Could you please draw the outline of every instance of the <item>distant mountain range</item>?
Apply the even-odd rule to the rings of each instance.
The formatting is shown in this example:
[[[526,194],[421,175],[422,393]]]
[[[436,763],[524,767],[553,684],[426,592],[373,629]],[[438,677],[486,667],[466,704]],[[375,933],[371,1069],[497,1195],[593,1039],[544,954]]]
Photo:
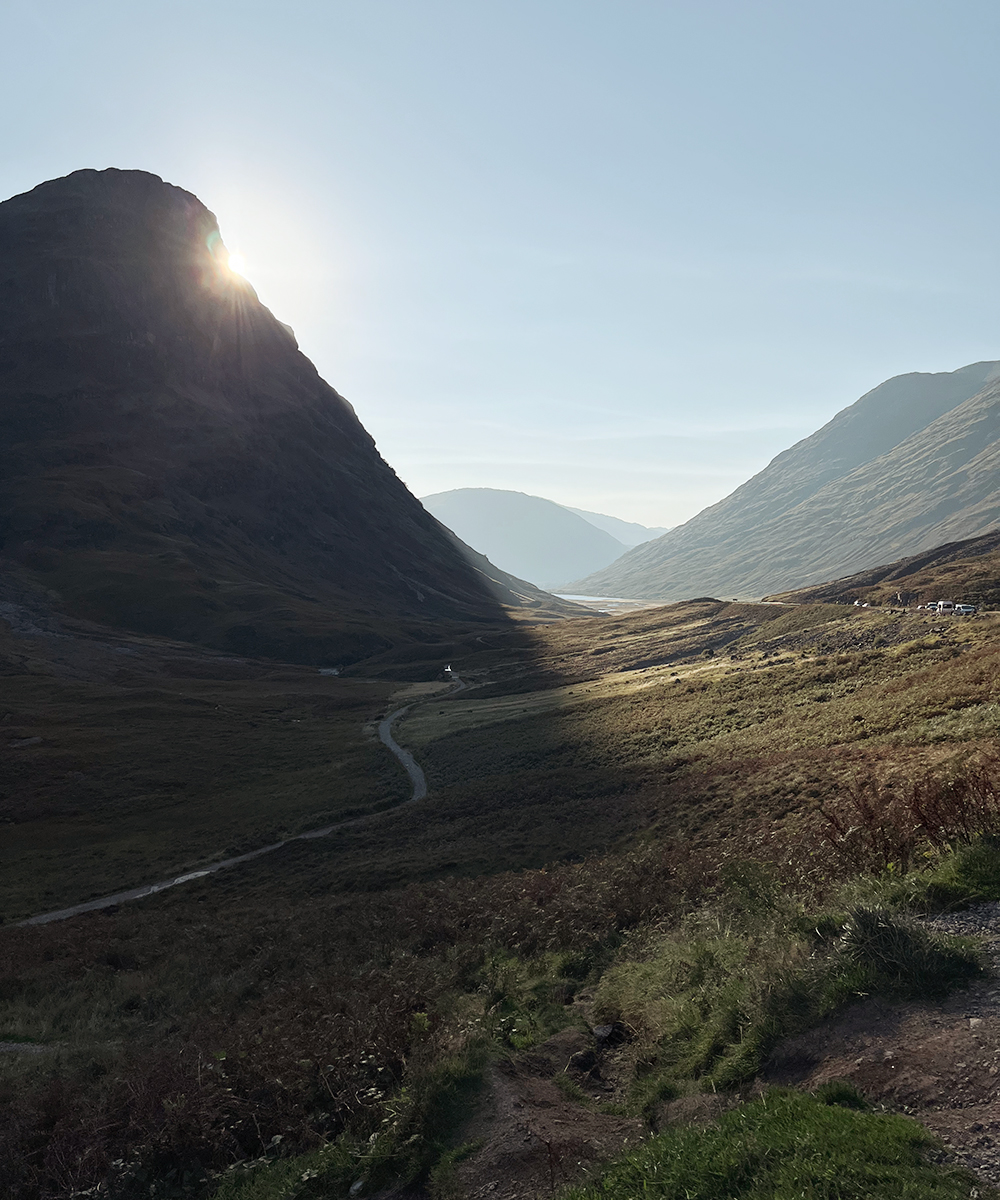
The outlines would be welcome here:
[[[814,434],[777,456],[766,468],[726,498],[652,542],[638,546],[606,568],[577,578],[565,591],[668,601],[698,595],[754,597],[836,578],[956,540],[982,535],[1000,523],[1000,363],[988,360],[946,373],[899,375],[876,387]]]
[[[302,662],[352,661],[455,622],[502,621],[507,605],[552,613],[570,608],[490,564],[455,540],[412,496],[379,454],[349,403],[324,381],[246,281],[231,271],[215,218],[195,196],[142,171],[82,170],[0,203],[0,540],[7,573],[26,572],[65,612],[92,620],[246,653]]]
[[[647,527],[638,523],[628,522],[615,517],[583,510],[569,506],[561,506],[581,517],[589,523],[609,533],[626,548],[630,548],[660,536],[669,531],[669,527]]]
[[[465,542],[486,554],[489,559],[514,575],[534,582],[543,588],[553,588],[578,575],[598,569],[614,561],[631,546],[664,532],[603,515],[569,508],[546,499],[514,491],[485,488],[463,488],[422,497],[423,506]]]

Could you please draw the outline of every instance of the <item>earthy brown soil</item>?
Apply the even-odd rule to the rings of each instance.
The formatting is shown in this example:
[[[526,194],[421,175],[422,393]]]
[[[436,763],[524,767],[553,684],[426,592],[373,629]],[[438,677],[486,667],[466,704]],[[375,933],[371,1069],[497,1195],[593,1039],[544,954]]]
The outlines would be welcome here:
[[[943,1139],[959,1161],[994,1186],[1000,1184],[1000,984],[994,974],[939,1003],[888,1003],[871,999],[858,1003],[836,1020],[782,1043],[765,1069],[761,1084],[781,1084],[812,1088],[832,1079],[846,1079],[856,1085],[871,1101],[914,1117]],[[1000,904],[988,904],[964,913],[928,919],[927,924],[944,932],[981,937],[992,972],[1000,965]]]
[[[849,1079],[875,1104],[914,1117],[942,1139],[957,1161],[994,1186],[1000,1184],[1000,947],[1000,904],[987,904],[962,913],[926,918],[924,923],[938,931],[981,939],[989,973],[969,988],[938,1002],[861,1001],[835,1020],[780,1044],[752,1091],[777,1084],[812,1089],[832,1079]],[[542,1045],[508,1059],[493,1072],[483,1099],[462,1134],[463,1141],[483,1143],[457,1170],[452,1193],[463,1200],[535,1200],[585,1176],[629,1143],[641,1140],[649,1133],[639,1120],[603,1114],[597,1105],[620,1100],[623,1085],[616,1050],[605,1046],[587,1027],[588,998],[584,993],[573,1007],[579,1024],[556,1035]],[[691,1095],[661,1106],[655,1126],[707,1123],[745,1096]],[[590,1097],[590,1103],[569,1099],[553,1080],[562,1072]]]
[[[591,1169],[645,1136],[639,1119],[608,1115],[598,1109],[596,1099],[614,1100],[617,1086],[602,1077],[603,1054],[594,1052],[598,1044],[592,1034],[579,1027],[561,1031],[546,1042],[500,1064],[492,1073],[483,1099],[462,1134],[464,1142],[482,1141],[481,1147],[459,1166],[454,1184],[454,1195],[467,1200],[534,1200],[582,1178]],[[567,1097],[553,1079],[563,1073],[592,1098],[589,1102]]]

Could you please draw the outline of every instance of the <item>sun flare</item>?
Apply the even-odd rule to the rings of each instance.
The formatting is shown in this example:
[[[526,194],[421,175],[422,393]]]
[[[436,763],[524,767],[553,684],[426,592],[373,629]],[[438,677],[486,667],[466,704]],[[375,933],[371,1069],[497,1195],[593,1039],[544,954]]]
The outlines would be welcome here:
[[[244,256],[238,253],[234,253],[229,255],[228,266],[231,271],[242,276],[245,275],[245,269],[246,265]]]

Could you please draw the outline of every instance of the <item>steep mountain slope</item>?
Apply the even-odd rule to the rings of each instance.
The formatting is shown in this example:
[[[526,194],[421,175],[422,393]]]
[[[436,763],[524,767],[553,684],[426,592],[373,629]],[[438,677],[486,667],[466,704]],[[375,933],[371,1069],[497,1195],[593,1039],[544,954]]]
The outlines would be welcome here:
[[[531,580],[543,587],[555,587],[579,574],[605,566],[625,552],[627,546],[582,517],[551,501],[519,492],[485,488],[463,488],[424,497],[422,502],[429,511],[462,539],[514,575]]]
[[[563,505],[569,511],[583,518],[593,525],[608,532],[626,547],[631,547],[656,538],[669,531],[669,527],[647,527],[635,522],[629,522],[615,517]]]
[[[613,566],[572,584],[577,591],[661,599],[708,593],[752,596],[828,579],[956,539],[987,532],[1000,518],[1000,491],[993,468],[1000,453],[1000,363],[983,361],[950,373],[904,375],[889,380],[840,413],[823,428],[776,457],[767,468],[717,504],[653,542],[634,549]]]
[[[231,271],[215,218],[194,196],[145,172],[85,169],[0,204],[0,542],[5,556],[56,592],[64,609],[77,616],[230,649],[304,661],[349,660],[383,649],[401,636],[420,636],[427,622],[493,620],[533,590],[471,561],[388,468],[349,404],[321,379],[288,330],[258,300],[249,284]]]

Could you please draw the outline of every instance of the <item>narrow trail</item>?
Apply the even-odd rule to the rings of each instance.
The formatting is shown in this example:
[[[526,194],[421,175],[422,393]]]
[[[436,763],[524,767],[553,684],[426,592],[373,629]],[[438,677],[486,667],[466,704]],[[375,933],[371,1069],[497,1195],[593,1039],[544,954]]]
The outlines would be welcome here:
[[[427,785],[424,773],[411,752],[399,746],[392,736],[392,725],[423,701],[418,700],[398,709],[384,718],[378,726],[378,737],[405,769],[413,785],[411,797],[392,808],[338,822],[270,844],[249,852],[212,863],[198,869],[155,883],[129,889],[59,910],[36,915],[14,923],[18,926],[41,925],[143,898],[268,854],[294,842],[324,837],[338,830],[374,821],[427,797]],[[449,673],[454,685],[445,695],[454,695],[468,687],[454,671]],[[433,698],[439,701],[443,696],[439,694]]]

